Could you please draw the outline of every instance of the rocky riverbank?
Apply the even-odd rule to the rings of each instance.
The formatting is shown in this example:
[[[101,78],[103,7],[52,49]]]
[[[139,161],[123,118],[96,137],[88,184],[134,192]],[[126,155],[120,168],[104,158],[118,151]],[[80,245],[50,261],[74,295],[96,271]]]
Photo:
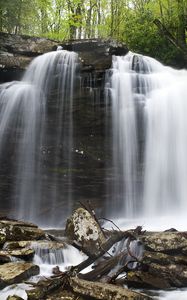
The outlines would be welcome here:
[[[12,291],[6,299],[32,299],[105,299],[152,299],[148,292],[152,290],[169,290],[175,288],[187,287],[187,232],[179,232],[173,229],[162,232],[146,232],[140,227],[125,231],[104,229],[97,219],[93,210],[89,208],[78,208],[66,222],[65,236],[57,237],[44,231],[31,223],[1,218],[0,223],[0,295],[4,295],[5,291]],[[69,268],[61,269],[61,265],[65,263],[65,251],[70,253],[73,248],[79,253],[84,253],[80,263],[72,263]],[[26,292],[23,298],[17,295],[15,288],[22,283]],[[39,275],[44,265],[51,269],[51,276],[44,277]],[[40,255],[40,261],[35,259],[36,255]],[[137,292],[137,288],[143,290],[145,293]],[[92,265],[92,268],[84,270]],[[15,295],[12,294],[15,289]]]

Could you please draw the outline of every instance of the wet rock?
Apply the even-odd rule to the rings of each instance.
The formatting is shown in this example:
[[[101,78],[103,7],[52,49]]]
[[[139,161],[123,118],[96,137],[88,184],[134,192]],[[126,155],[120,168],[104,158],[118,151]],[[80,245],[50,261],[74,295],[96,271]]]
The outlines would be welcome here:
[[[16,295],[12,295],[14,296],[8,296],[7,300],[22,300],[24,299]]]
[[[101,247],[106,241],[106,239],[100,227],[94,218],[88,211],[83,208],[77,208],[79,209],[75,210],[71,217],[67,220],[65,233],[68,238],[77,242],[78,242],[81,247],[82,251],[89,255],[90,256],[94,255],[94,257],[98,253],[100,253]]]
[[[29,300],[35,300],[42,299],[46,296],[52,291],[56,291],[58,288],[63,287],[64,282],[64,278],[60,277],[58,278],[52,278],[44,280],[40,280],[37,284],[34,285],[32,289],[26,291],[27,295]]]
[[[187,256],[181,256],[169,255],[162,253],[158,252],[144,251],[143,255],[142,260],[141,260],[143,264],[147,264],[148,265],[152,263],[155,263],[161,265],[168,265],[172,264],[183,265],[187,265]]]
[[[137,288],[160,289],[167,289],[171,287],[167,280],[165,280],[158,275],[153,275],[148,272],[134,271],[130,271],[132,272],[128,272],[127,276],[126,283],[128,286],[129,287]]]
[[[7,250],[0,251],[0,264],[1,262],[3,263],[10,262],[12,261],[12,257],[25,260],[26,261],[32,260],[33,257],[35,253],[36,252],[32,249],[23,248],[21,249],[17,249],[6,251]]]
[[[65,247],[65,243],[61,242],[50,241],[46,240],[38,240],[34,241],[34,240],[32,241],[18,241],[6,242],[6,243],[3,248],[5,250],[11,250],[27,248],[37,248],[49,250],[56,250],[61,249]]]
[[[171,254],[170,253],[174,255],[183,253],[183,249],[187,249],[187,232],[147,232],[140,236],[139,237],[139,238],[142,242],[147,250],[149,250],[157,252],[162,252],[167,254]]]
[[[7,222],[1,221],[0,224],[0,232],[4,234],[5,236],[5,238],[4,242],[7,241],[11,241],[30,240],[37,240],[43,238],[45,238],[45,232],[39,228],[35,226],[30,225],[26,223],[12,222]]]
[[[56,50],[60,43],[56,41],[45,38],[39,38],[27,36],[23,36],[10,34],[0,32],[0,68],[4,68],[8,69],[10,68],[25,69],[28,65],[33,57],[48,52]],[[61,43],[62,49],[76,52],[79,54],[80,60],[82,64],[82,71],[84,72],[96,70],[98,71],[108,69],[111,67],[112,59],[112,55],[125,55],[128,51],[127,46],[123,44],[116,41],[109,40],[93,39],[80,40],[68,41]]]
[[[23,248],[27,248],[30,247],[31,243],[31,241],[14,241],[10,242],[6,242],[3,248],[5,250],[11,250]]]
[[[3,231],[3,227],[2,230],[0,227],[0,245],[3,245],[5,243],[6,239],[6,235],[4,229]]]
[[[128,286],[136,288],[162,289],[166,289],[176,287],[180,288],[185,287],[187,286],[187,269],[186,265],[177,265],[173,264],[167,265],[161,265],[152,263],[148,265],[147,266],[147,270],[145,271],[136,271],[128,272],[127,276],[127,280]]]
[[[109,284],[97,282],[92,282],[76,278],[71,278],[70,280],[70,284],[73,290],[73,291],[85,296],[92,297],[95,299],[110,300],[126,300],[124,299],[131,300],[145,300],[152,299],[148,296],[137,292],[132,291],[128,289],[116,286],[112,284]]]
[[[37,228],[39,227],[35,224],[28,222],[14,220],[4,219],[6,220],[1,219],[0,222],[0,224],[10,226],[19,226],[30,227]]]
[[[0,35],[0,43],[1,47],[0,48],[1,52],[7,52],[17,54],[30,56],[37,55],[51,51],[58,43],[55,41],[50,40],[46,38],[41,38],[19,35],[10,34],[1,32]]]
[[[69,291],[61,290],[56,291],[49,294],[51,295],[47,295],[46,300],[82,300],[86,299],[77,294]]]
[[[19,283],[27,279],[32,276],[40,274],[39,273],[39,268],[38,266],[31,263],[19,262],[14,263],[12,262],[13,263],[8,263],[1,265],[0,266],[0,287],[1,289],[8,285],[14,284],[15,283]]]

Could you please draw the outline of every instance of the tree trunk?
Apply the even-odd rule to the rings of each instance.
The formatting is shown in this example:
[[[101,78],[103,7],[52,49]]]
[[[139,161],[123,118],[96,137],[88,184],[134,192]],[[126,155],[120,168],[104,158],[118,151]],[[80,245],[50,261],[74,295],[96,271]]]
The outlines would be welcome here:
[[[160,20],[156,19],[155,18],[154,23],[158,28],[159,30],[170,43],[182,53],[185,61],[187,64],[187,48],[181,40],[177,40],[168,30],[165,26],[165,25],[160,22]]]

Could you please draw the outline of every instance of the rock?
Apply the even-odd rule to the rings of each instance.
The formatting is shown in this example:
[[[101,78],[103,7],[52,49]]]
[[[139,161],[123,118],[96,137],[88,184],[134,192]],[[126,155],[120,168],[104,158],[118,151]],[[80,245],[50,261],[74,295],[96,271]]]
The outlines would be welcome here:
[[[6,234],[3,229],[0,228],[0,246],[4,244],[6,240]]]
[[[7,52],[11,53],[24,55],[31,56],[37,55],[51,51],[54,49],[54,46],[57,47],[57,41],[53,41],[49,39],[45,38],[32,37],[28,36],[10,34],[1,32],[0,35],[0,46],[1,44],[0,51],[3,52],[4,50],[4,53]]]
[[[47,295],[46,300],[82,300],[86,299],[82,297],[78,294],[68,291],[64,290],[60,290],[50,293],[50,295]],[[37,298],[36,300],[38,300]]]
[[[101,247],[106,241],[106,239],[98,224],[93,217],[88,211],[83,208],[77,208],[79,209],[75,210],[71,217],[67,220],[65,233],[66,235],[69,239],[77,241],[80,245],[83,252],[84,252],[89,256],[96,255],[100,253]]]
[[[0,233],[4,235],[5,235],[4,243],[6,239],[6,241],[10,241],[29,240],[37,240],[43,238],[45,238],[45,232],[39,228],[34,226],[27,225],[26,223],[20,223],[22,224],[15,222],[2,222],[1,220],[0,225]]]
[[[56,50],[59,45],[59,42],[45,38],[40,38],[27,36],[23,36],[5,33],[0,32],[0,68],[5,68],[7,69],[12,68],[25,69],[28,65],[33,57],[51,51]],[[80,40],[68,41],[61,43],[60,42],[62,49],[76,52],[79,54],[82,65],[82,71],[84,72],[96,70],[99,71],[111,68],[112,59],[112,55],[125,55],[128,51],[127,46],[123,44],[116,41],[109,40],[93,39],[87,40]]]
[[[34,241],[35,240],[31,241],[22,241],[10,242],[6,242],[3,249],[6,250],[10,251],[11,250],[17,250],[26,248],[30,248],[34,249],[39,248],[43,250],[49,250],[47,251],[54,250],[59,250],[64,248],[65,247],[65,243],[61,242],[56,242],[45,240],[38,240]]]
[[[174,264],[183,265],[187,265],[187,257],[185,256],[181,256],[169,255],[158,252],[144,251],[143,256],[141,260],[143,264],[147,264],[148,265],[152,263],[158,264],[161,265],[167,265]]]
[[[171,288],[171,286],[168,282],[168,281],[157,275],[153,275],[148,272],[134,271],[128,272],[126,281],[124,282],[129,286],[127,287],[139,288],[144,289],[142,288],[155,289],[166,289]]]
[[[147,267],[147,271],[134,271],[128,272],[127,277],[127,283],[129,287],[139,288],[160,289],[167,289],[175,287],[181,288],[187,286],[187,266],[185,265],[169,264],[171,265],[161,265],[153,263],[150,263]]]
[[[14,296],[8,296],[7,300],[22,300],[24,299],[16,295],[12,295]]]
[[[21,221],[13,220],[5,219],[1,219],[0,222],[0,224],[4,225],[15,226],[19,226],[30,227],[37,228],[39,227],[35,224],[29,222]]]
[[[56,290],[61,287],[63,287],[64,282],[64,278],[62,277],[58,277],[56,278],[50,278],[45,280],[41,280],[36,284],[35,285],[32,289],[26,291],[29,300],[35,300],[42,299],[51,292],[51,291]]]
[[[187,247],[187,232],[147,232],[142,235],[138,236],[140,240],[144,245],[147,250],[169,254],[171,253],[173,255],[177,254],[182,255],[183,251],[184,248],[184,252]]]
[[[40,274],[39,273],[39,268],[38,266],[31,263],[16,262],[16,263],[10,262],[12,263],[8,263],[1,265],[0,266],[0,287],[1,289],[8,285],[14,284],[15,283],[19,283],[27,279],[32,276]]]
[[[126,300],[124,299],[131,300],[145,300],[152,299],[148,296],[137,292],[132,291],[128,289],[116,286],[112,284],[109,284],[97,282],[92,282],[80,279],[74,277],[70,279],[70,285],[74,292],[78,293],[85,296],[92,297],[95,299],[108,300]]]
[[[26,261],[32,260],[33,256],[34,256],[35,252],[33,249],[23,248],[21,249],[17,249],[11,250],[5,251],[7,250],[0,251],[0,262],[4,262],[3,263],[7,262],[11,262],[13,257],[25,260]]]
[[[5,250],[13,250],[15,249],[26,248],[30,247],[31,243],[31,241],[15,241],[9,242],[10,241],[6,242],[6,243],[3,248]]]

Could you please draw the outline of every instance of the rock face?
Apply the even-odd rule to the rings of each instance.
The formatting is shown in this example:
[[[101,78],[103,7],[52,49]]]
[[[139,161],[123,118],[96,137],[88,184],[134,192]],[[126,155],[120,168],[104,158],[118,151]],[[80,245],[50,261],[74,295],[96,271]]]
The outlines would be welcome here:
[[[37,56],[48,52],[57,50],[57,47],[60,46],[65,50],[74,51],[78,53],[82,62],[82,71],[91,71],[95,70],[99,71],[104,70],[110,68],[111,64],[111,57],[113,54],[120,55],[124,55],[128,52],[127,47],[123,44],[108,40],[92,39],[94,40],[78,40],[65,42],[61,43],[61,42],[44,38],[40,38],[27,36],[23,36],[4,33],[0,32],[0,69],[25,69],[33,58]]]
[[[71,218],[67,220],[65,233],[68,238],[76,241],[80,244],[83,251],[90,256],[95,255],[100,251],[101,245],[105,243],[106,239],[100,227],[93,217],[88,211],[83,208],[79,208],[72,214]]]
[[[55,190],[59,191],[57,194],[56,205],[57,209],[53,213],[59,221],[68,216],[61,215],[67,206],[67,196],[70,184],[68,180],[70,172],[73,185],[70,186],[72,194],[72,198],[75,202],[87,200],[87,196],[89,192],[89,199],[100,209],[102,204],[107,198],[105,183],[104,179],[106,172],[107,159],[110,154],[105,155],[105,150],[110,142],[105,136],[106,130],[105,124],[106,118],[106,110],[104,106],[105,90],[104,92],[105,76],[106,69],[111,68],[112,54],[125,54],[128,50],[126,46],[112,41],[96,40],[85,40],[64,42],[60,42],[23,36],[17,36],[0,33],[0,82],[15,80],[20,79],[29,62],[38,55],[52,50],[56,50],[58,45],[61,45],[64,49],[77,52],[79,56],[79,72],[75,86],[75,90],[72,109],[73,129],[73,150],[68,149],[72,158],[71,169],[69,173],[67,159],[63,157],[63,153],[67,151],[66,146],[62,139],[57,147],[54,138],[54,131],[58,126],[56,117],[59,111],[58,104],[55,102],[57,98],[57,92],[52,93],[52,97],[48,99],[47,118],[48,135],[44,144],[41,148],[37,149],[37,155],[41,154],[42,160],[40,165],[42,175],[40,179],[36,173],[36,181],[41,182],[42,188],[42,209],[36,213],[36,219],[41,221],[40,225],[52,225],[44,224],[43,220],[50,220],[51,216],[51,200],[49,195],[54,194],[51,182],[51,178],[56,178],[56,185]],[[16,164],[15,153],[16,143],[13,139],[9,139],[11,145],[9,147],[1,165],[0,175],[1,179],[0,186],[0,198],[4,199],[0,205],[1,212],[7,215],[15,216],[11,199],[11,191],[14,190],[15,171],[18,167],[12,168],[13,164]],[[54,156],[59,163],[54,166]]]

